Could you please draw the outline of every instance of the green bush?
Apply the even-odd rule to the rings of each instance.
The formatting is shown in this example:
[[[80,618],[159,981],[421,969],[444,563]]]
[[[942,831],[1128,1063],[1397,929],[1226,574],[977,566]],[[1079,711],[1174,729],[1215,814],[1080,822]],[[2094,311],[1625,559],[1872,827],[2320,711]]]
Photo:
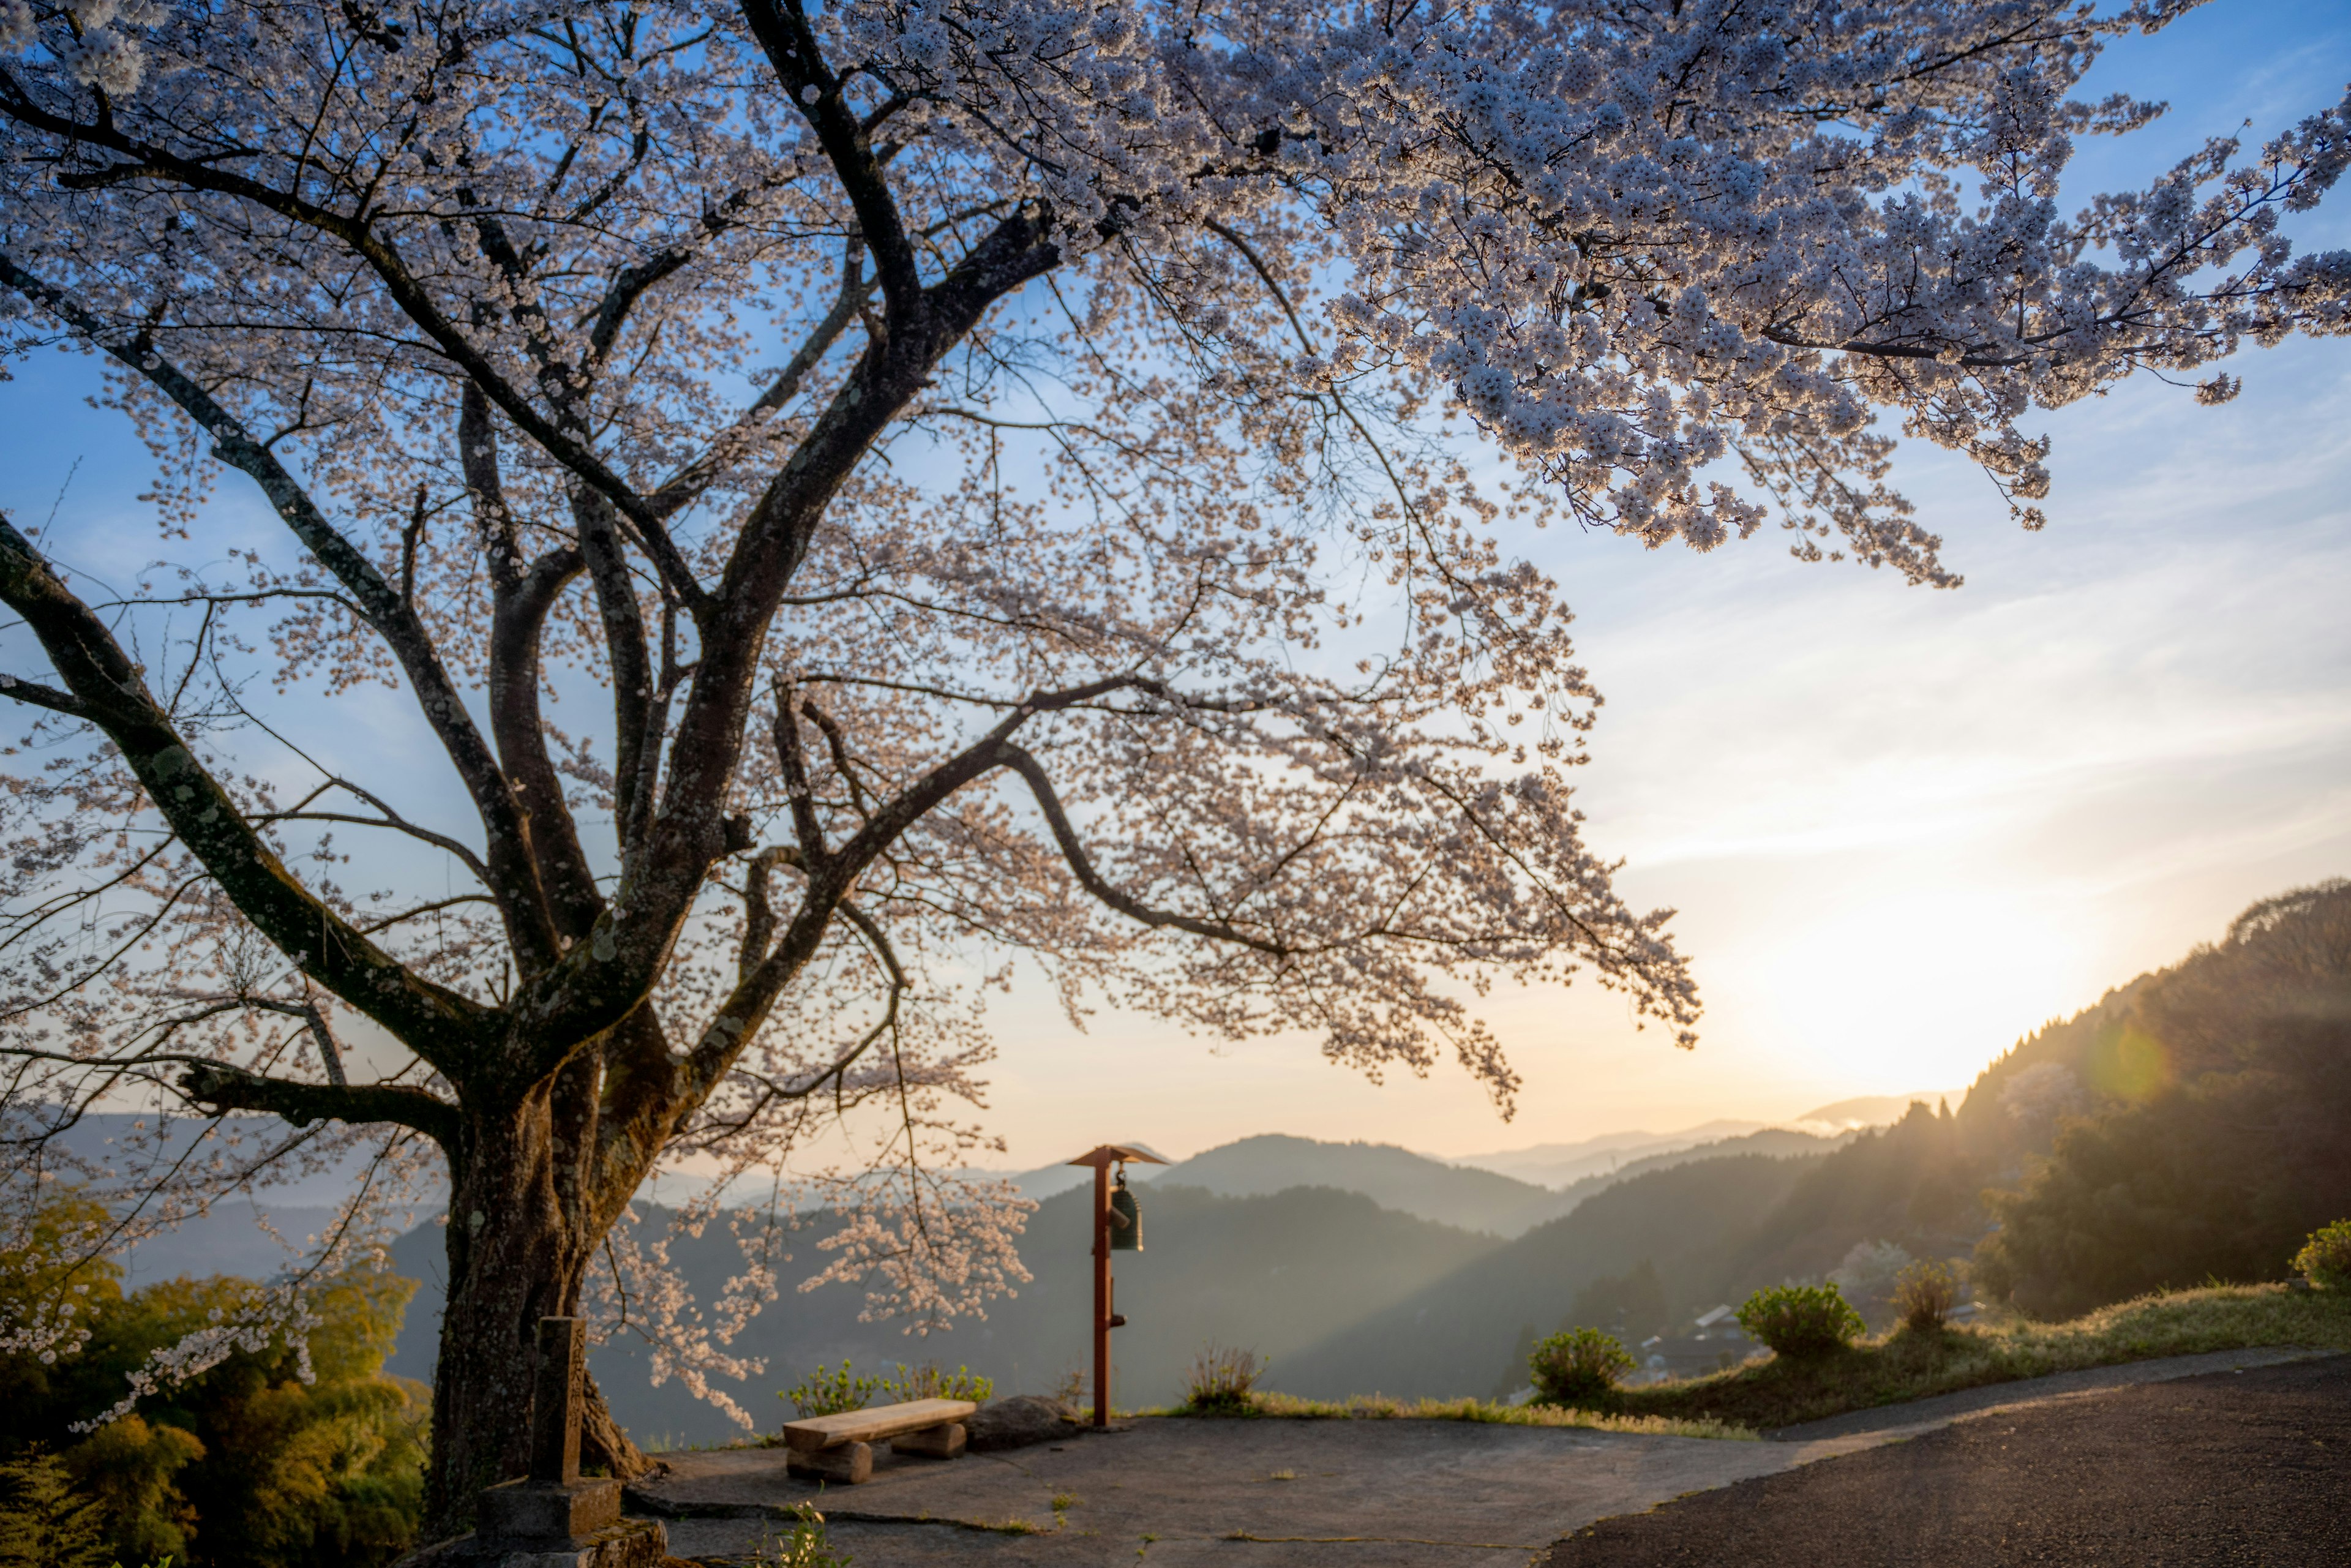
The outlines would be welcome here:
[[[985,1403],[993,1397],[993,1381],[983,1375],[971,1374],[967,1366],[958,1366],[953,1374],[943,1371],[935,1362],[913,1369],[902,1363],[897,1365],[895,1375],[881,1379],[880,1389],[896,1402],[908,1402],[925,1399],[949,1399]]]
[[[1824,1354],[1838,1350],[1865,1331],[1864,1320],[1834,1283],[1813,1286],[1781,1286],[1757,1291],[1735,1314],[1743,1330],[1783,1357],[1801,1357]]]
[[[1904,1323],[1916,1333],[1929,1333],[1940,1330],[1958,1300],[1959,1279],[1950,1268],[1940,1262],[1921,1260],[1901,1270],[1895,1277],[1892,1302]]]
[[[778,1397],[789,1401],[799,1419],[863,1409],[883,1385],[882,1378],[852,1375],[851,1363],[845,1360],[837,1373],[830,1373],[823,1364],[788,1390],[780,1391]]]
[[[1252,1407],[1251,1396],[1255,1382],[1263,1375],[1269,1364],[1252,1350],[1217,1346],[1212,1343],[1202,1349],[1186,1377],[1186,1408],[1195,1414],[1248,1414]]]
[[[2292,1263],[2312,1284],[2332,1291],[2351,1291],[2351,1218],[2335,1221],[2312,1233]]]
[[[1614,1400],[1616,1385],[1622,1375],[1635,1366],[1635,1360],[1614,1335],[1588,1327],[1567,1330],[1540,1341],[1528,1359],[1538,1403],[1570,1407],[1603,1407]]]
[[[89,1431],[81,1428],[121,1396],[127,1376],[190,1333],[249,1311],[261,1286],[235,1278],[167,1280],[125,1293],[119,1268],[72,1242],[111,1218],[86,1196],[69,1192],[44,1197],[10,1247],[0,1247],[0,1322],[22,1322],[39,1302],[67,1297],[89,1332],[86,1342],[46,1362],[29,1349],[0,1351],[0,1457],[33,1467],[0,1480],[0,1513],[46,1518],[39,1498],[61,1465],[75,1500],[90,1504],[108,1563],[149,1564],[162,1560],[270,1568],[331,1563],[341,1568],[378,1568],[406,1552],[422,1511],[428,1388],[384,1373],[413,1282],[365,1270],[311,1281],[303,1293],[310,1327],[306,1357],[282,1335],[234,1350],[213,1367],[141,1398],[139,1409]],[[72,1562],[61,1542],[27,1554],[13,1542],[26,1517],[0,1521],[0,1564]]]

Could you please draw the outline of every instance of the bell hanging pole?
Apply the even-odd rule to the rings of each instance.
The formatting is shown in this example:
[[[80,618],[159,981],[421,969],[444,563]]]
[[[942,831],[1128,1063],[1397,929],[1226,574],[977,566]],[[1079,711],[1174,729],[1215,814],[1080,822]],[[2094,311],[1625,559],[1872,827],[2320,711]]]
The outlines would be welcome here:
[[[1123,1166],[1130,1161],[1162,1165],[1170,1163],[1144,1146],[1105,1145],[1067,1163],[1093,1168],[1092,1238],[1093,1285],[1093,1426],[1105,1428],[1109,1424],[1111,1403],[1110,1330],[1124,1325],[1126,1318],[1113,1311],[1113,1250],[1142,1250],[1139,1204],[1127,1186]],[[1112,1180],[1112,1166],[1119,1167],[1114,1188]]]

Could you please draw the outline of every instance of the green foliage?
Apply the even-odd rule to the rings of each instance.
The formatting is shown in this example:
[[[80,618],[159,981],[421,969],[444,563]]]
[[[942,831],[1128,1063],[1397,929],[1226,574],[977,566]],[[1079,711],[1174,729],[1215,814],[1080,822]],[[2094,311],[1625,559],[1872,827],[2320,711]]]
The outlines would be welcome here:
[[[1815,1286],[1780,1286],[1756,1291],[1737,1312],[1737,1320],[1744,1331],[1782,1357],[1801,1358],[1825,1355],[1844,1347],[1865,1332],[1865,1322],[1833,1282]]]
[[[127,1563],[185,1556],[197,1521],[197,1511],[179,1487],[183,1470],[205,1455],[204,1444],[190,1431],[168,1423],[152,1424],[135,1412],[100,1427],[68,1451],[78,1483],[101,1503],[114,1546]]]
[[[2340,1131],[2351,1123],[2351,1025],[2329,1020],[2275,1019],[2250,1021],[2243,1071],[2207,1073],[2135,1105],[2064,1125],[2049,1157],[2015,1192],[1992,1198],[2002,1226],[1978,1250],[1979,1279],[1993,1293],[2038,1316],[2063,1317],[2121,1298],[2211,1281],[2251,1282],[2279,1279],[2303,1237],[2337,1214],[2351,1185],[2351,1143]]]
[[[2227,939],[2101,1006],[2097,1029],[2066,1043],[2066,1059],[2038,1063],[2074,1071],[2099,1095],[2084,1114],[2061,1120],[2045,1160],[2031,1163],[2018,1189],[1991,1198],[2001,1228],[1977,1249],[1977,1281],[1987,1293],[2041,1317],[2061,1317],[2136,1295],[2210,1281],[2278,1281],[2304,1236],[2341,1215],[2351,1183],[2351,883],[2335,883],[2262,901],[2233,923]]]
[[[1199,1352],[1186,1377],[1184,1409],[1195,1415],[1238,1415],[1249,1413],[1254,1385],[1270,1365],[1252,1350],[1218,1346],[1211,1343]]]
[[[1566,1326],[1582,1325],[1606,1329],[1622,1340],[1635,1341],[1664,1330],[1670,1315],[1665,1288],[1653,1261],[1646,1258],[1625,1274],[1597,1280],[1578,1291]]]
[[[0,1355],[0,1454],[17,1458],[46,1447],[96,1511],[109,1554],[131,1564],[172,1558],[186,1568],[288,1568],[326,1561],[362,1568],[389,1563],[407,1549],[421,1512],[428,1393],[422,1385],[381,1374],[413,1285],[392,1276],[361,1270],[317,1283],[306,1294],[316,1325],[308,1334],[308,1362],[281,1339],[256,1350],[235,1350],[210,1369],[142,1400],[139,1409],[85,1435],[73,1429],[115,1405],[129,1375],[190,1332],[239,1313],[258,1286],[237,1279],[174,1280],[124,1295],[118,1272],[101,1262],[71,1267],[56,1245],[85,1228],[91,1205],[69,1193],[43,1205],[16,1250],[0,1254],[0,1318],[19,1322],[48,1302],[70,1297],[88,1340],[47,1363],[32,1354]]]
[[[0,1568],[102,1568],[110,1556],[105,1543],[99,1499],[77,1490],[63,1461],[37,1444],[0,1467]]]
[[[2331,1291],[2351,1291],[2351,1219],[2338,1219],[2314,1231],[2293,1260],[2293,1266],[2314,1285]]]
[[[1613,1403],[1619,1379],[1636,1364],[1616,1337],[1593,1328],[1567,1329],[1537,1343],[1528,1362],[1538,1401],[1551,1406],[1605,1408]]]
[[[983,1375],[971,1374],[967,1366],[958,1366],[954,1373],[945,1373],[935,1362],[911,1369],[903,1362],[897,1365],[895,1375],[880,1380],[880,1389],[897,1402],[938,1398],[986,1403],[993,1397],[993,1381]]]
[[[788,1512],[794,1522],[789,1535],[773,1540],[755,1561],[758,1568],[848,1568],[852,1557],[831,1545],[826,1521],[813,1503],[804,1501],[792,1506]]]
[[[1958,1300],[1959,1281],[1956,1273],[1946,1264],[1932,1260],[1919,1260],[1910,1264],[1896,1273],[1892,1296],[1893,1304],[1903,1323],[1916,1333],[1932,1333],[1941,1330]]]
[[[882,1378],[852,1375],[852,1364],[845,1359],[837,1373],[830,1373],[822,1364],[810,1375],[777,1396],[790,1402],[798,1418],[807,1418],[863,1409],[884,1385]]]

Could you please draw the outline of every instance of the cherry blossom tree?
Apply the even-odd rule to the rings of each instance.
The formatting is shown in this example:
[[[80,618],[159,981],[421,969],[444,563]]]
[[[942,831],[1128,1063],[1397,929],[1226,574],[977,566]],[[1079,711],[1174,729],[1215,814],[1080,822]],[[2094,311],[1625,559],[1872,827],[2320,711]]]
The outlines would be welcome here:
[[[52,539],[0,523],[0,595],[21,622],[5,695],[37,713],[9,782],[5,960],[7,1145],[27,1182],[91,1107],[196,1108],[221,1130],[196,1153],[159,1134],[98,1172],[153,1222],[287,1164],[368,1151],[371,1191],[446,1178],[448,1290],[434,1397],[433,1526],[524,1458],[531,1319],[605,1297],[667,1335],[661,1369],[701,1380],[774,1283],[761,1240],[724,1302],[681,1306],[625,1216],[656,1172],[790,1173],[842,1118],[886,1126],[878,1164],[807,1166],[843,1220],[832,1268],[925,1314],[961,1310],[1017,1276],[1017,1205],[947,1168],[979,1138],[980,991],[1023,962],[1084,1009],[1134,1007],[1223,1035],[1310,1030],[1337,1063],[1420,1073],[1449,1052],[1508,1109],[1517,1080],[1476,1007],[1489,985],[1596,978],[1688,1043],[1698,998],[1659,914],[1624,904],[1568,787],[1598,701],[1524,535],[1553,520],[1705,550],[1774,524],[1805,559],[1850,557],[1927,585],[1958,581],[1887,476],[1896,428],[1969,455],[2036,528],[2047,446],[2021,423],[2141,370],[2188,377],[2251,341],[2345,329],[2351,256],[2295,255],[2280,229],[2342,172],[2351,105],[2317,114],[2257,149],[2220,138],[2147,187],[2061,213],[2056,186],[2076,137],[2138,128],[2158,106],[2069,96],[2105,39],[2172,20],[2171,0],[2105,10],[2046,0],[1168,6],[1140,0],[0,0],[0,269],[12,351],[59,340],[103,357],[110,401],[153,447],[168,561],[128,590],[75,574]],[[436,823],[427,779],[350,779],[284,705],[379,685],[404,693],[469,811]],[[344,887],[340,834],[398,836],[441,873]],[[223,555],[214,487],[257,498],[286,529],[284,549]],[[590,1446],[622,1474],[642,1461],[606,1416]],[[601,712],[567,732],[548,705],[592,687]]]

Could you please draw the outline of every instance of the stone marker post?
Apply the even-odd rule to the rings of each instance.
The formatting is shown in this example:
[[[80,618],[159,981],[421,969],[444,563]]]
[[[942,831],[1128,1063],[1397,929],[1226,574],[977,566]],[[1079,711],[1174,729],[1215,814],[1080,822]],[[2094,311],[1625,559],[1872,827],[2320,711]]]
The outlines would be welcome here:
[[[616,1479],[581,1479],[579,1466],[585,1349],[584,1323],[577,1318],[542,1318],[538,1324],[528,1477],[484,1489],[479,1497],[476,1532],[449,1545],[452,1558],[510,1568],[658,1568],[666,1556],[666,1532],[659,1522],[622,1519],[622,1482]]]
[[[530,1481],[568,1485],[578,1481],[584,1354],[584,1323],[577,1318],[542,1318],[538,1324],[538,1354],[534,1396]]]

